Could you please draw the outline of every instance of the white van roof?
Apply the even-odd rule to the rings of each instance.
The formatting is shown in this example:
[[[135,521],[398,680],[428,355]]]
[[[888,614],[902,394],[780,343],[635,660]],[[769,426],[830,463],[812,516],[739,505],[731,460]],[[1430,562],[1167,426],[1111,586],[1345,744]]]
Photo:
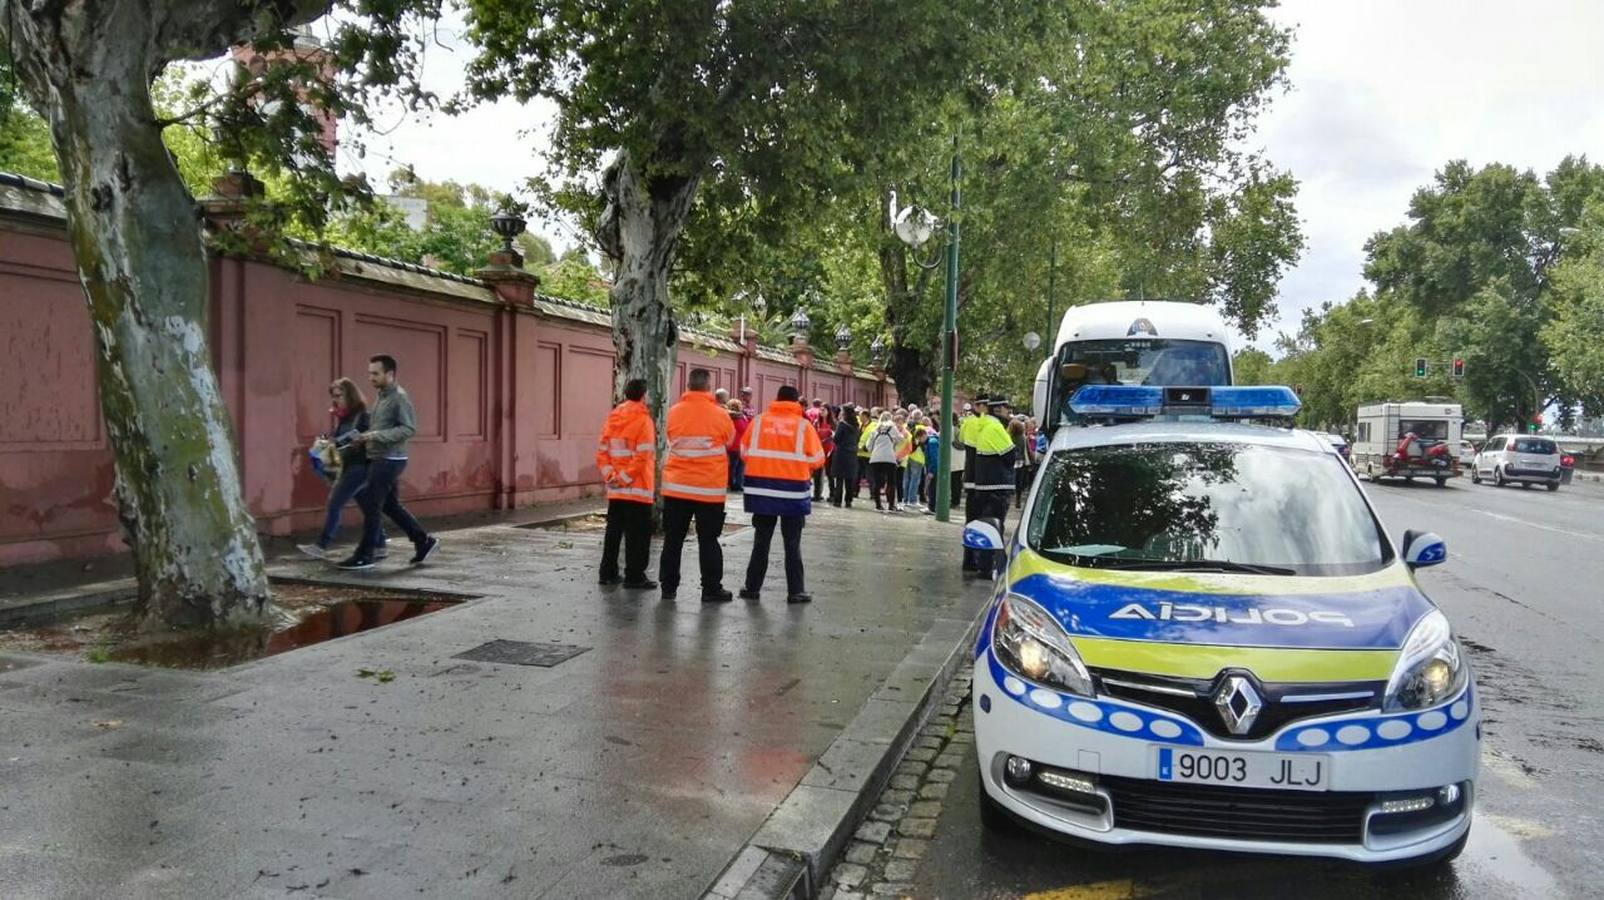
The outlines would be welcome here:
[[[1151,329],[1149,336],[1159,338],[1214,341],[1229,346],[1232,335],[1219,313],[1211,307],[1195,303],[1168,301],[1113,301],[1093,303],[1070,308],[1065,312],[1054,346],[1055,351],[1069,341],[1113,339],[1141,336],[1148,331],[1141,324],[1144,320]]]
[[[1409,416],[1419,418],[1463,418],[1463,408],[1461,404],[1418,401],[1414,402],[1390,402],[1361,406],[1357,411],[1357,417],[1369,417],[1393,415]]]

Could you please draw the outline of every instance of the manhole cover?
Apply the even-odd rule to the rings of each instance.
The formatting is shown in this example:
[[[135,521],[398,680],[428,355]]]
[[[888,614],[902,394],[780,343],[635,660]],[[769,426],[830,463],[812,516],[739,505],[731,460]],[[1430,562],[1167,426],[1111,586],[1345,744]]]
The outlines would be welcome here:
[[[586,651],[591,648],[572,645],[539,643],[503,640],[494,640],[459,654],[452,658],[492,663],[547,667],[553,667]]]

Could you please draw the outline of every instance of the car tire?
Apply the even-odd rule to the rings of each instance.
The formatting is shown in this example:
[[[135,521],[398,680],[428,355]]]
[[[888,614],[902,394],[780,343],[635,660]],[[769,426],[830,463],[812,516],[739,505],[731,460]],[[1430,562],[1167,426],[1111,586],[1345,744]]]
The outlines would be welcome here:
[[[1403,869],[1426,869],[1447,866],[1461,855],[1467,846],[1470,830],[1468,830],[1452,844],[1440,851],[1412,860],[1404,860],[1397,863],[1385,866],[1385,868],[1394,870]]]
[[[1472,466],[1471,469],[1471,480],[1473,484],[1480,485],[1482,480],[1479,468]]]
[[[1442,488],[1446,487],[1447,481],[1448,479],[1444,477],[1439,477],[1435,479],[1436,487]]]
[[[1020,829],[1019,823],[1011,813],[989,795],[983,776],[977,769],[976,775],[979,798],[980,818],[984,831],[997,832],[1005,832]]]
[[[1503,472],[1502,467],[1495,467],[1494,472],[1494,485],[1501,488],[1505,486],[1506,482]]]
[[[1523,490],[1529,490],[1532,486],[1530,482],[1522,482],[1521,486]]]
[[[1551,492],[1556,492],[1559,488],[1559,483],[1555,482],[1551,482],[1546,485],[1547,489]]]

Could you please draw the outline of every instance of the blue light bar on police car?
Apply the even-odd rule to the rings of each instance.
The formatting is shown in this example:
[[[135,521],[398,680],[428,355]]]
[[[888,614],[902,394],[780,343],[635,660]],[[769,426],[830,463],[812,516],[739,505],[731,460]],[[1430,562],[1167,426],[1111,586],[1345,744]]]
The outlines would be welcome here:
[[[1139,417],[1169,414],[1189,414],[1225,418],[1290,417],[1301,408],[1301,402],[1290,388],[1283,386],[1227,386],[1182,388],[1144,385],[1087,385],[1077,389],[1068,404],[1075,414],[1085,416]]]

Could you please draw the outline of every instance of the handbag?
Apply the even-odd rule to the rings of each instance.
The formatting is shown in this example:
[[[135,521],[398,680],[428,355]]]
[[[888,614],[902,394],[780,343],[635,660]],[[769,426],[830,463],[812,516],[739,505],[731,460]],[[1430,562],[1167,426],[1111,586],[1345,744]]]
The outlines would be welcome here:
[[[341,459],[338,448],[332,440],[325,436],[320,436],[315,439],[308,452],[314,470],[324,479],[332,482],[337,479],[341,465]]]

